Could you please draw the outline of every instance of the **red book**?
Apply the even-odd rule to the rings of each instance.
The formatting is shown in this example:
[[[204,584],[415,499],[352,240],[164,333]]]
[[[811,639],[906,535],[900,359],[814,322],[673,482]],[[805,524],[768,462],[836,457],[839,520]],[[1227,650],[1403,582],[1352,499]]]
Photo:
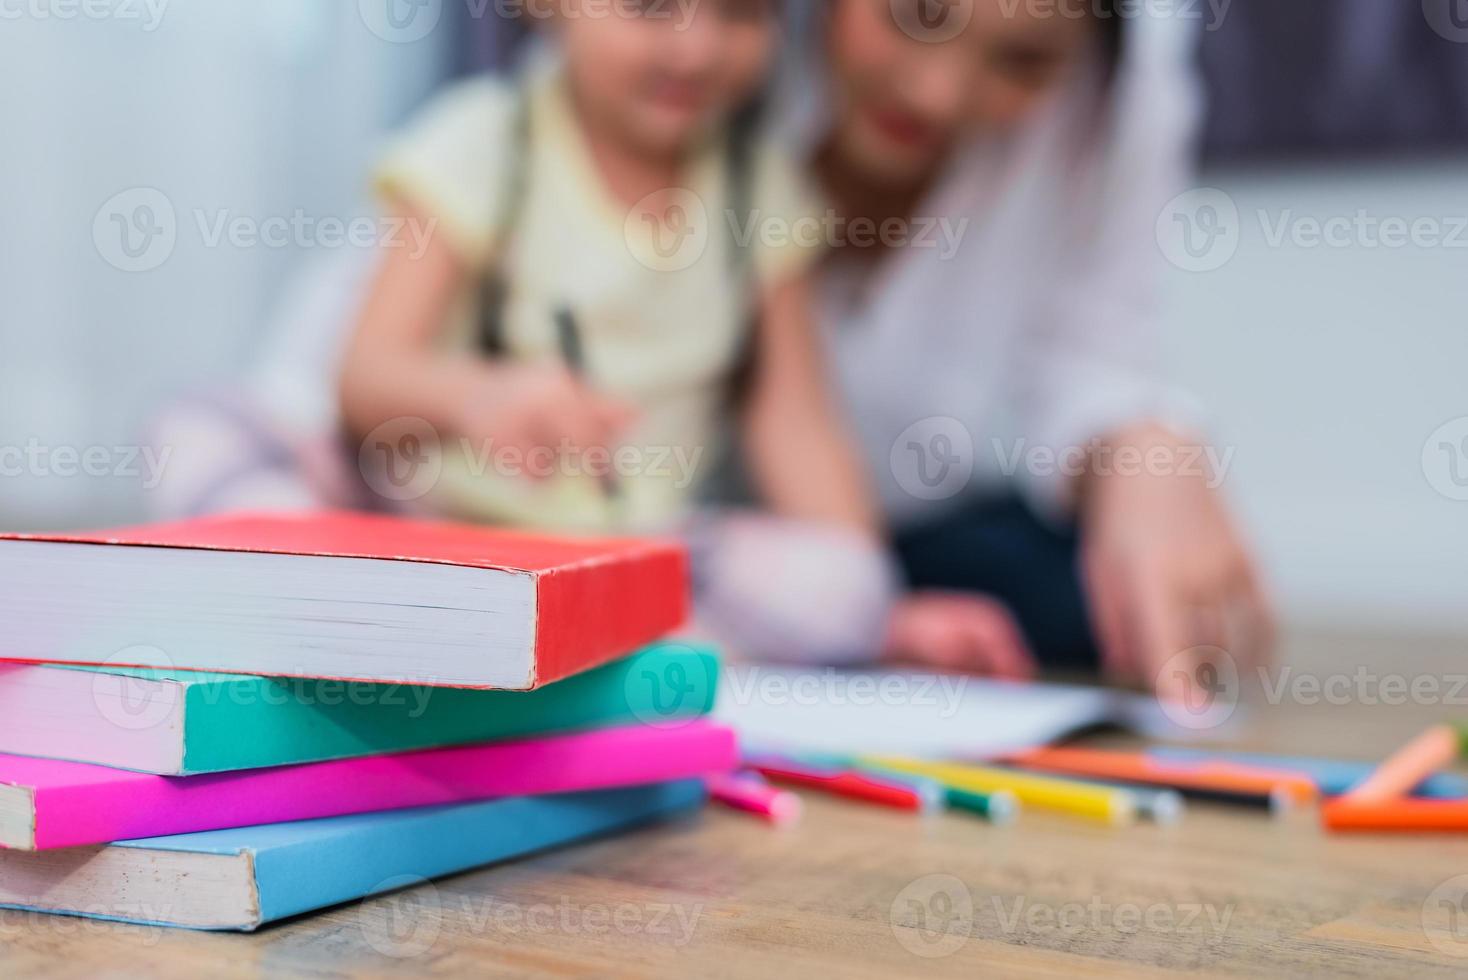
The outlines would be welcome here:
[[[476,688],[531,689],[624,655],[682,625],[689,607],[686,555],[679,545],[666,541],[568,538],[380,516],[332,512],[308,515],[238,515],[96,533],[0,536],[0,619],[7,624],[3,658],[31,662],[150,667]]]

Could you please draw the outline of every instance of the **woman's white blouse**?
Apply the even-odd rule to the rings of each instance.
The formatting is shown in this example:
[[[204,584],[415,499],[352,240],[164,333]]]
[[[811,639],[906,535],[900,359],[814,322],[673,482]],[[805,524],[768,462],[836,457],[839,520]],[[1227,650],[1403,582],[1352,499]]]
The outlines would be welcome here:
[[[1187,184],[1201,100],[1193,68],[1194,32],[1180,21],[1143,17],[1127,24],[1121,62],[1105,94],[1099,65],[1087,67],[1014,132],[976,136],[960,152],[913,220],[910,245],[889,252],[874,274],[834,263],[818,282],[819,311],[836,376],[890,521],[899,527],[932,518],[966,501],[1018,490],[1044,514],[1063,515],[1081,448],[1122,424],[1149,419],[1177,422],[1196,415],[1188,398],[1160,381],[1157,282],[1167,263],[1155,230],[1166,206]],[[829,128],[819,59],[807,57],[786,73],[773,112],[777,134],[808,154]]]

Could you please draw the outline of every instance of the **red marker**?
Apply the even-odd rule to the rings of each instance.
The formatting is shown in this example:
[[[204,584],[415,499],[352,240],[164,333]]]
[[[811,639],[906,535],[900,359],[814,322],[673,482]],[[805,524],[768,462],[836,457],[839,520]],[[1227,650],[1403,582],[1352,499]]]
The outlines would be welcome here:
[[[755,771],[774,781],[794,785],[851,799],[911,811],[927,811],[940,802],[917,785],[852,771],[812,768],[788,761],[762,759],[752,765]]]

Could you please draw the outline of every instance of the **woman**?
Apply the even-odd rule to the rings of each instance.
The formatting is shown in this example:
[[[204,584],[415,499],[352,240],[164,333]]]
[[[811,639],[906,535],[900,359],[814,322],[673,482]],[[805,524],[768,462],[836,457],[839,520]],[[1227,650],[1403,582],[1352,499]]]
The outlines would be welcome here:
[[[822,306],[835,373],[851,410],[910,584],[923,590],[898,607],[888,639],[889,654],[1005,675],[1023,675],[1039,660],[1068,666],[1098,660],[1113,678],[1183,695],[1209,647],[1229,650],[1241,669],[1269,649],[1272,621],[1251,560],[1217,493],[1186,402],[1155,381],[1152,363],[1158,347],[1151,281],[1161,261],[1153,230],[1167,200],[1182,189],[1198,103],[1189,73],[1185,23],[1121,16],[1107,3],[1030,3],[1014,0],[830,0],[808,33],[816,56],[804,58],[772,105],[778,126],[799,149],[834,207],[835,252],[821,276]]]

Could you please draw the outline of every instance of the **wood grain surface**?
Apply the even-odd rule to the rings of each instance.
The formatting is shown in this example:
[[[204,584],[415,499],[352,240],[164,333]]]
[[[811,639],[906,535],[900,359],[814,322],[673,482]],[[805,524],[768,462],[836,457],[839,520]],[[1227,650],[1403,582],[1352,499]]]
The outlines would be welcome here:
[[[1309,811],[1278,818],[1243,810],[1194,804],[1180,826],[1115,829],[1029,812],[1015,826],[996,828],[963,814],[917,817],[808,796],[805,820],[780,831],[718,808],[669,825],[473,872],[268,928],[255,935],[211,935],[10,912],[0,913],[0,976],[219,977],[233,976],[732,977],[1165,976],[1203,972],[1220,975],[1461,976],[1468,972],[1468,837],[1326,836]],[[1432,721],[1468,717],[1468,709],[1445,689],[1468,667],[1461,643],[1387,644],[1320,637],[1293,642],[1289,673],[1270,676],[1276,696],[1254,710],[1233,741],[1248,748],[1376,758]],[[1441,693],[1398,704],[1383,676],[1445,680]],[[1317,699],[1296,678],[1350,675],[1349,696]]]

